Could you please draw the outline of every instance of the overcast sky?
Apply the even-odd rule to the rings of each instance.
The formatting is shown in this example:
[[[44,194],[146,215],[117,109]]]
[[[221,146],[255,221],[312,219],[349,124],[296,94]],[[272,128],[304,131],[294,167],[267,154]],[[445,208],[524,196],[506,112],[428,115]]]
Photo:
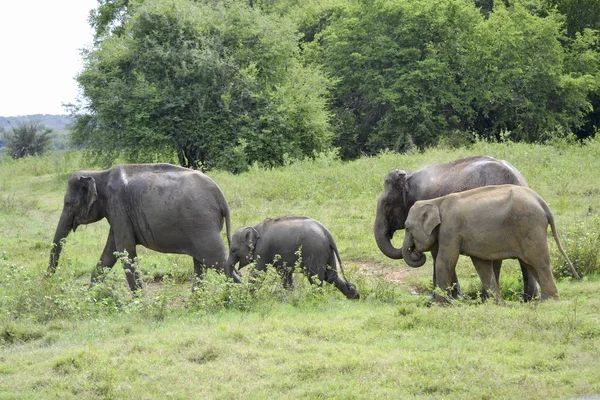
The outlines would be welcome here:
[[[12,116],[34,114],[66,114],[62,103],[74,102],[78,92],[74,76],[83,68],[79,49],[84,48],[92,42],[92,31],[87,20],[89,13],[97,4],[97,0],[0,0],[0,116]]]

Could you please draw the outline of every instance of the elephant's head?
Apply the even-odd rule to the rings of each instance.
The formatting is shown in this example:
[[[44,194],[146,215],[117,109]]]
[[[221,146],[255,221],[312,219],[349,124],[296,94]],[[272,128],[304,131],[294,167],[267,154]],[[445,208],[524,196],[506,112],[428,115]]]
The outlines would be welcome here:
[[[409,211],[408,198],[408,176],[407,172],[396,169],[389,173],[385,179],[384,186],[384,190],[378,200],[376,217],[374,225],[374,235],[379,249],[387,256],[393,259],[399,259],[403,258],[402,250],[394,247],[391,241],[396,230],[405,229],[405,222]]]
[[[254,261],[254,257],[256,244],[260,236],[259,232],[253,227],[244,227],[235,231],[231,239],[229,255],[226,265],[226,270],[231,269],[239,262],[239,267],[240,269],[245,266]]]
[[[408,265],[415,268],[423,265],[426,260],[426,256],[422,253],[430,250],[437,244],[438,238],[438,230],[435,229],[441,224],[440,212],[438,206],[434,204],[425,202],[418,202],[410,209],[405,226],[405,236],[402,248],[403,258]]]
[[[62,248],[62,240],[66,238],[71,231],[75,231],[79,225],[92,223],[100,220],[105,217],[103,212],[98,204],[98,192],[95,179],[84,172],[76,172],[71,175],[68,182],[67,189],[64,199],[63,209],[57,226],[53,241],[53,247],[50,254],[50,258],[48,270],[49,275],[54,274]]]

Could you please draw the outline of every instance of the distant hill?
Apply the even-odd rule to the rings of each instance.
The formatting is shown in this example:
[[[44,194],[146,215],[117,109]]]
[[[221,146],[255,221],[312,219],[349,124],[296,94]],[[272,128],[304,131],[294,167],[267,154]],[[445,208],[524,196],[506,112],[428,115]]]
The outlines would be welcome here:
[[[66,129],[68,125],[72,122],[72,118],[68,115],[33,114],[35,115],[12,116],[6,117],[0,117],[0,130],[10,130],[12,126],[15,126],[21,123],[26,123],[37,122],[55,131],[62,131]]]

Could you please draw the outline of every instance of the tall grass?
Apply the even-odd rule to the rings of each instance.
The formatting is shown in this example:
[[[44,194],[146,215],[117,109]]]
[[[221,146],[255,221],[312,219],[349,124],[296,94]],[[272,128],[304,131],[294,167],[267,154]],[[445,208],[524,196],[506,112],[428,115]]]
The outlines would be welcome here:
[[[139,247],[139,266],[146,284],[143,294],[131,295],[119,265],[107,272],[101,283],[89,289],[89,275],[102,251],[109,230],[106,221],[82,227],[68,237],[56,275],[48,280],[44,276],[54,231],[61,210],[66,181],[73,169],[95,168],[77,151],[15,161],[0,157],[0,398],[274,398],[394,398],[417,397],[448,398],[567,398],[600,393],[600,296],[599,216],[600,139],[587,144],[550,147],[533,145],[476,143],[472,148],[431,150],[403,155],[389,153],[344,163],[331,153],[276,169],[253,168],[240,176],[218,171],[208,172],[224,191],[231,209],[233,228],[257,224],[265,218],[286,215],[308,215],[326,224],[337,242],[347,274],[362,295],[359,302],[348,301],[332,285],[313,286],[301,275],[296,273],[294,290],[284,290],[278,275],[270,270],[259,280],[235,286],[211,270],[195,292],[190,291],[193,269],[189,256],[159,254]],[[432,271],[430,262],[416,270],[381,255],[372,236],[376,202],[382,190],[384,178],[392,168],[413,169],[474,154],[485,154],[508,160],[520,170],[552,208],[564,246],[584,280],[571,282],[565,262],[550,237],[551,262],[563,300],[522,305],[520,269],[515,261],[504,262],[501,283],[504,305],[478,303],[480,282],[468,258],[461,258],[458,268],[459,279],[468,298],[450,307],[428,307]]]

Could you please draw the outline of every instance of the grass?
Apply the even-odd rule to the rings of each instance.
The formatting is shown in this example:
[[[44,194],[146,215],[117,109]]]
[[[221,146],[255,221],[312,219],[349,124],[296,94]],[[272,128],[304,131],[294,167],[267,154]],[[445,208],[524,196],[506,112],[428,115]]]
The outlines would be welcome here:
[[[91,167],[80,153],[64,153],[15,161],[0,157],[0,399],[55,398],[345,398],[564,398],[600,394],[600,217],[600,191],[598,187],[600,140],[584,146],[549,146],[479,143],[468,149],[437,149],[406,155],[387,154],[343,163],[330,154],[270,171],[255,167],[245,174],[233,175],[219,171],[208,174],[222,187],[231,208],[233,228],[257,224],[265,218],[286,215],[308,215],[323,222],[335,236],[347,274],[361,292],[361,301],[348,301],[332,286],[313,287],[298,274],[293,291],[286,291],[271,270],[259,284],[234,285],[211,272],[197,292],[191,294],[192,261],[186,256],[159,254],[139,247],[140,265],[146,281],[145,291],[138,297],[131,296],[119,265],[107,274],[102,284],[88,290],[89,276],[105,242],[109,227],[105,221],[79,228],[69,236],[55,277],[44,279],[51,241],[61,209],[67,177],[73,170]],[[380,254],[371,235],[376,203],[386,174],[395,167],[408,170],[473,154],[486,154],[506,159],[516,166],[552,208],[565,249],[585,279],[577,283],[566,277],[566,265],[551,239],[551,259],[562,300],[525,304],[517,301],[522,288],[519,268],[513,260],[505,263],[501,282],[504,305],[463,300],[450,307],[427,306],[427,296],[431,289],[431,263],[415,270]],[[476,298],[480,283],[468,258],[461,259],[458,268],[460,283],[470,298]]]

